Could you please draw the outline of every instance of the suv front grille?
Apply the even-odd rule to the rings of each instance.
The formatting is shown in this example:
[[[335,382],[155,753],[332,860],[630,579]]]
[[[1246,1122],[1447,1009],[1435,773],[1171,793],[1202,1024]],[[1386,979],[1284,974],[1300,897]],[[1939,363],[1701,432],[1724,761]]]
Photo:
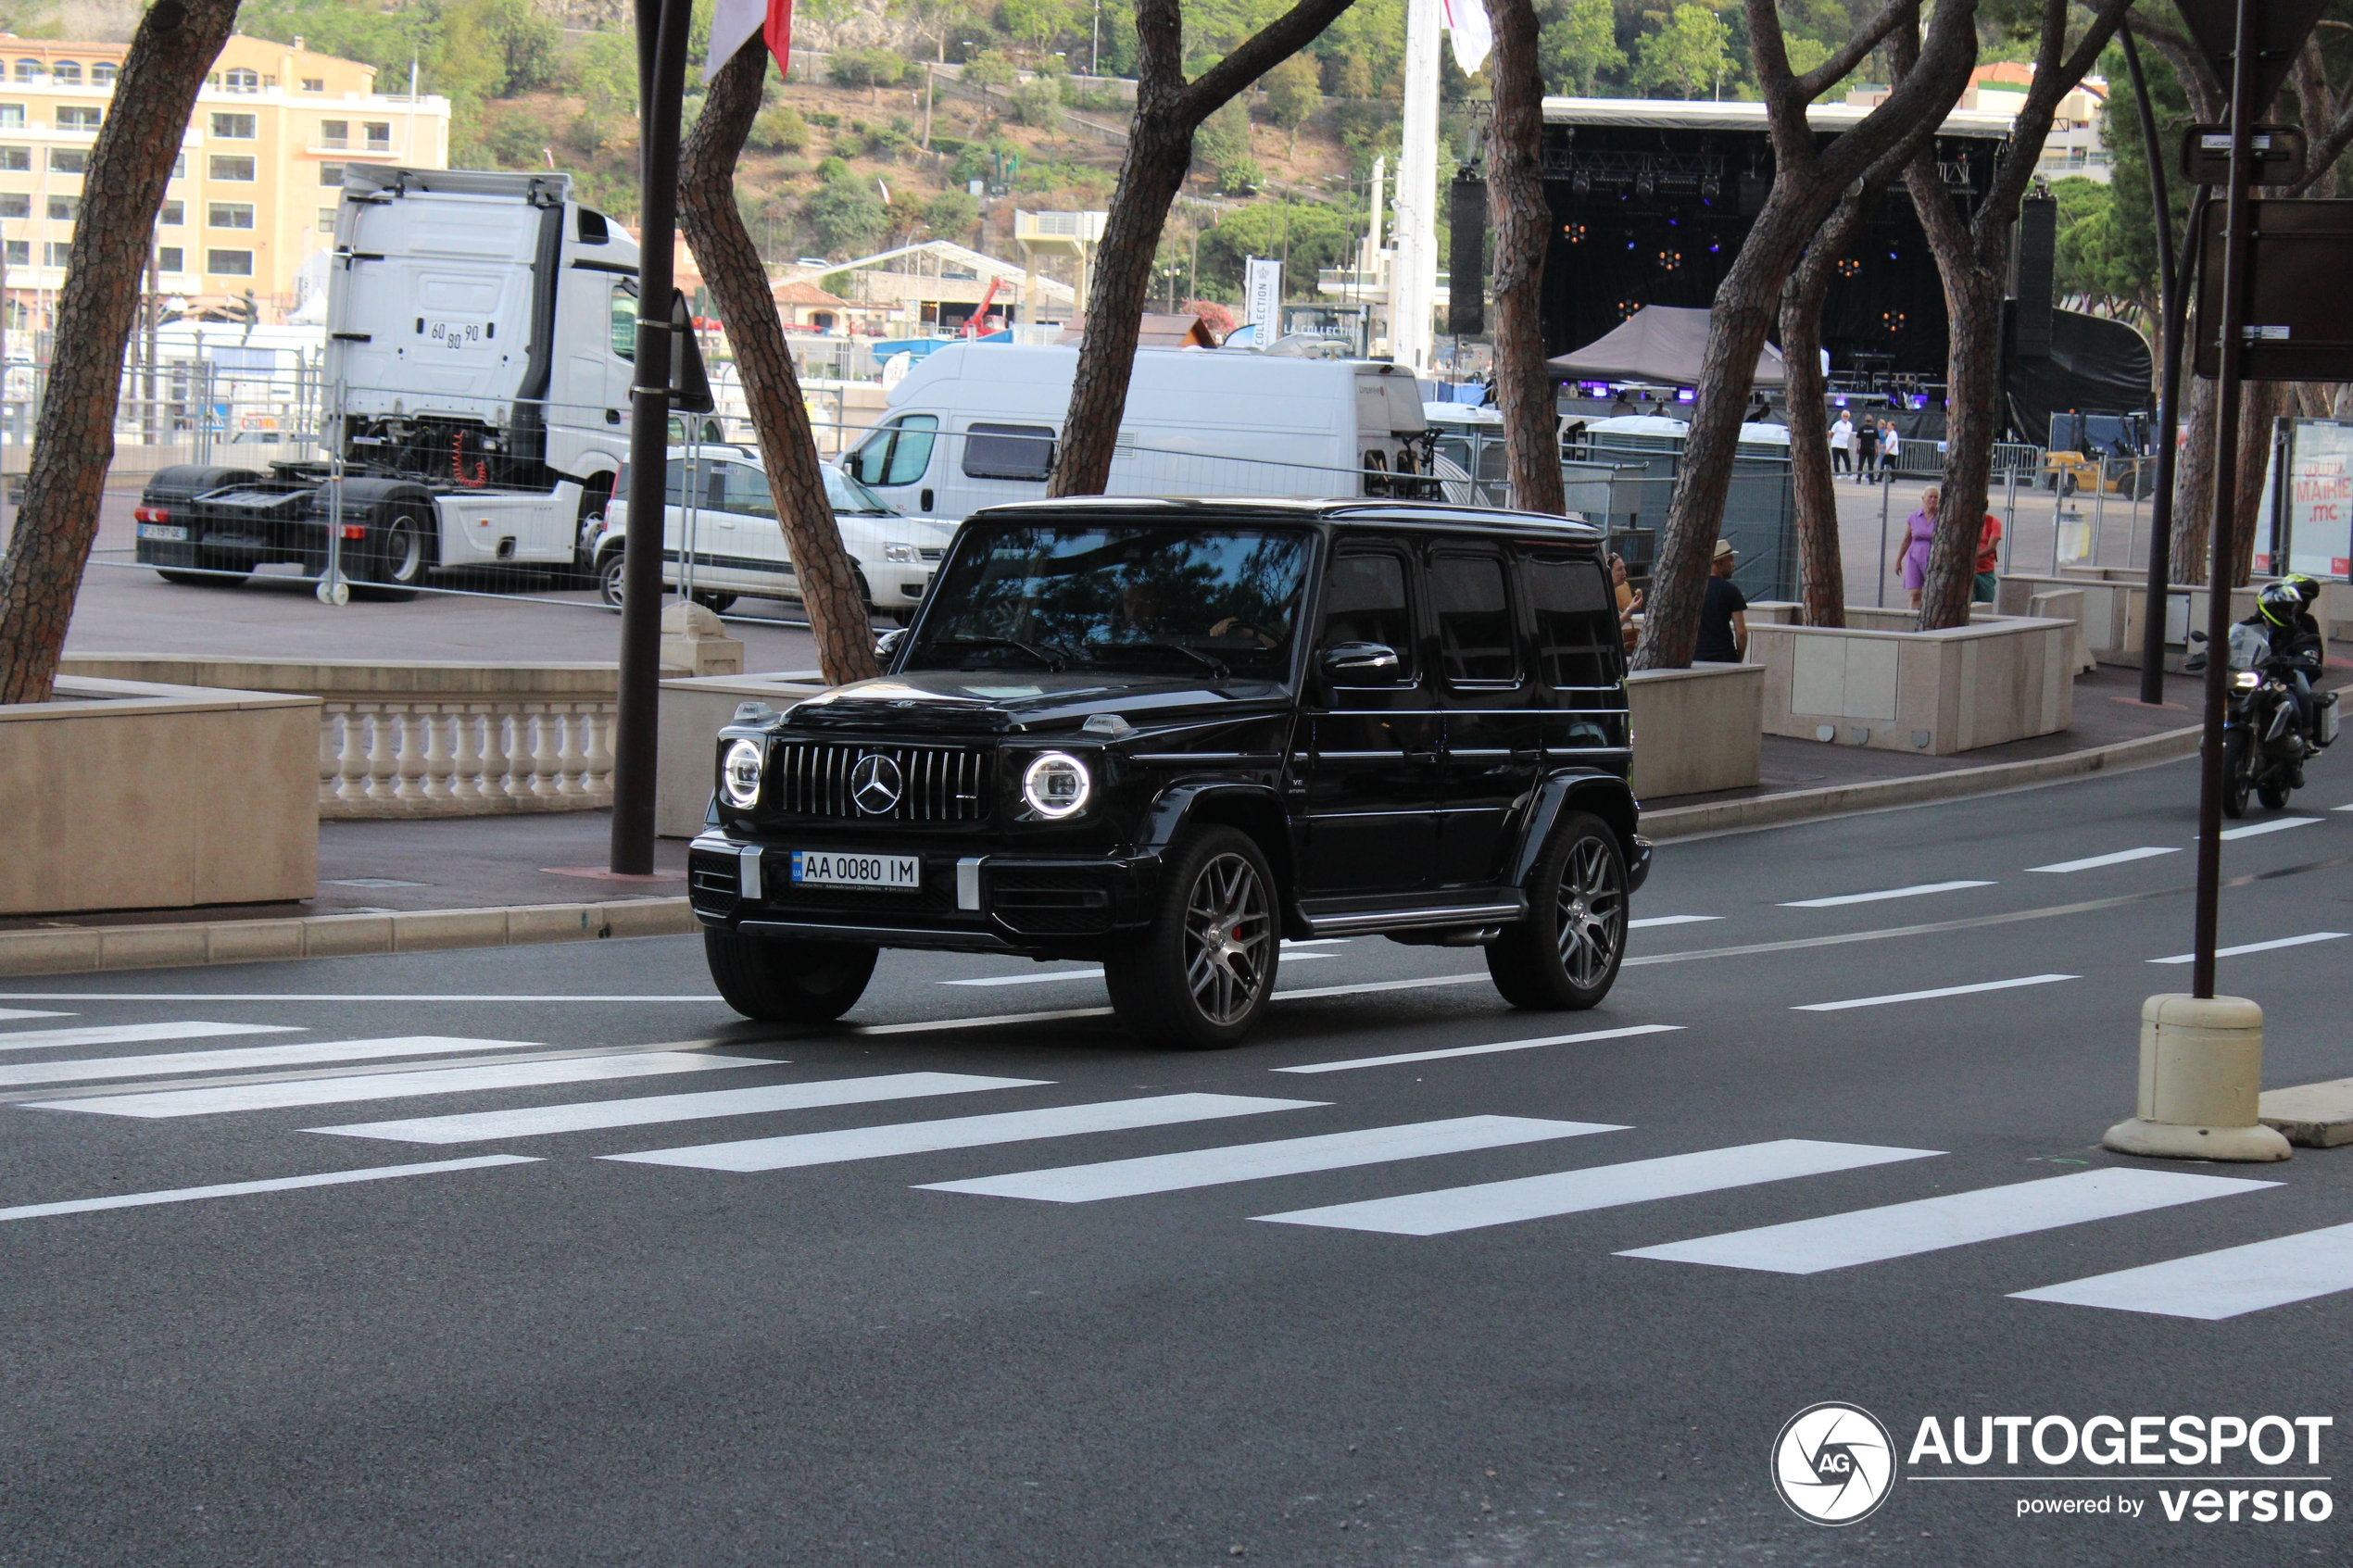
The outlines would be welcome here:
[[[788,815],[898,822],[972,822],[986,818],[990,751],[982,748],[945,746],[791,741],[778,745],[773,765],[772,801],[777,809]],[[885,760],[884,780],[896,776],[895,797],[885,802],[883,791],[870,788],[861,799],[860,764],[871,757]]]

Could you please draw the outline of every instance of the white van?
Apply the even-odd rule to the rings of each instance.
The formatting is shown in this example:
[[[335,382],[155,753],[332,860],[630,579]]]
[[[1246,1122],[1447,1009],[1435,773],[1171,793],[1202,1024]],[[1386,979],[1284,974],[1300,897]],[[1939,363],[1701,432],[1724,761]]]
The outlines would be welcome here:
[[[662,573],[665,588],[689,586],[695,599],[718,613],[741,596],[799,601],[801,593],[763,467],[756,449],[735,445],[704,443],[669,448]],[[822,470],[837,527],[864,585],[871,612],[906,625],[924,595],[954,531],[937,522],[903,517],[836,468]],[[623,551],[629,511],[625,467],[592,549],[601,597],[612,608],[621,605]]]
[[[1138,351],[1106,495],[1315,497],[1420,494],[1429,458],[1420,389],[1410,369],[1385,363],[1310,359],[1250,352],[1146,348]],[[985,506],[1041,498],[1056,460],[1078,354],[1077,347],[963,342],[938,349],[912,367],[890,393],[885,419],[842,463],[846,471],[908,515],[956,522]]]

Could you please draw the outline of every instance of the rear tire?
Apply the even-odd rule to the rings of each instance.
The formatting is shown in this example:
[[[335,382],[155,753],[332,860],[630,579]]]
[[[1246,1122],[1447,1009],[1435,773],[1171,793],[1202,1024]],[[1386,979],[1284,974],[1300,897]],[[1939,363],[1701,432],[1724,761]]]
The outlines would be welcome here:
[[[2262,805],[2268,809],[2276,810],[2283,809],[2288,804],[2291,793],[2291,787],[2284,782],[2268,779],[2257,785],[2257,792]]]
[[[706,961],[714,983],[728,1006],[747,1017],[763,1022],[809,1023],[832,1022],[855,1004],[869,983],[879,954],[875,947],[843,943],[761,939],[725,929],[705,928]]]
[[[1503,997],[1515,1007],[1538,1010],[1584,1010],[1603,1001],[1613,985],[1624,955],[1629,895],[1623,849],[1616,834],[1596,817],[1579,811],[1563,817],[1527,889],[1530,914],[1485,948],[1491,977]]]
[[[604,605],[617,611],[623,608],[624,553],[621,548],[616,548],[607,553],[598,568],[596,575],[599,598]]]
[[[711,591],[697,591],[693,596],[695,602],[717,615],[724,614],[736,602],[737,596],[734,594]]]
[[[423,530],[410,514],[402,512],[396,513],[375,532],[366,566],[368,581],[352,584],[353,596],[381,602],[403,602],[414,599],[426,571],[427,549]]]
[[[1180,1049],[1220,1049],[1239,1044],[1255,1024],[1272,994],[1279,951],[1276,885],[1265,857],[1253,840],[1231,827],[1211,827],[1182,838],[1169,858],[1151,925],[1142,935],[1105,955],[1105,978],[1115,1012],[1124,1024],[1150,1043]]]

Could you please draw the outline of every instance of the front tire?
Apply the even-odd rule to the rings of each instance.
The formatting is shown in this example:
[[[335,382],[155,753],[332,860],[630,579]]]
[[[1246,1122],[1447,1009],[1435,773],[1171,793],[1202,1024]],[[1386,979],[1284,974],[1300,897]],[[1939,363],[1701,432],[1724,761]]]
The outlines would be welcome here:
[[[1115,1012],[1123,1023],[1148,1042],[1180,1049],[1214,1049],[1236,1046],[1253,1027],[1272,994],[1279,950],[1276,885],[1265,856],[1252,838],[1232,828],[1213,827],[1187,836],[1172,854],[1151,925],[1142,936],[1105,956],[1105,977]]]
[[[877,960],[876,947],[845,943],[760,939],[725,929],[705,928],[706,960],[714,984],[728,1005],[746,1017],[763,1022],[810,1023],[832,1022],[855,1004],[869,983]]]
[[[1583,1010],[1597,1005],[1610,991],[1623,959],[1629,897],[1623,848],[1616,834],[1598,819],[1587,813],[1571,813],[1561,821],[1528,889],[1529,918],[1510,928],[1485,950],[1491,975],[1499,992],[1515,1007],[1539,1010]]]
[[[2242,819],[2246,813],[2252,780],[2251,736],[2242,729],[2226,734],[2221,807],[2224,816],[2233,819]]]

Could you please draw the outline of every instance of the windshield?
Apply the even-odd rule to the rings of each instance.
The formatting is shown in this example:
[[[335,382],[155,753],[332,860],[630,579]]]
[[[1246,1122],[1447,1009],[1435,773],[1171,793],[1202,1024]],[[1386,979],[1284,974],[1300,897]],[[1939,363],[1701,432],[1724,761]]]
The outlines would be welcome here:
[[[834,466],[824,465],[823,469],[828,502],[834,512],[861,515],[898,515],[878,495]]]
[[[1188,527],[1009,524],[980,530],[958,548],[936,586],[907,670],[1108,667],[1265,679],[1285,677],[1314,539],[1308,532]]]

